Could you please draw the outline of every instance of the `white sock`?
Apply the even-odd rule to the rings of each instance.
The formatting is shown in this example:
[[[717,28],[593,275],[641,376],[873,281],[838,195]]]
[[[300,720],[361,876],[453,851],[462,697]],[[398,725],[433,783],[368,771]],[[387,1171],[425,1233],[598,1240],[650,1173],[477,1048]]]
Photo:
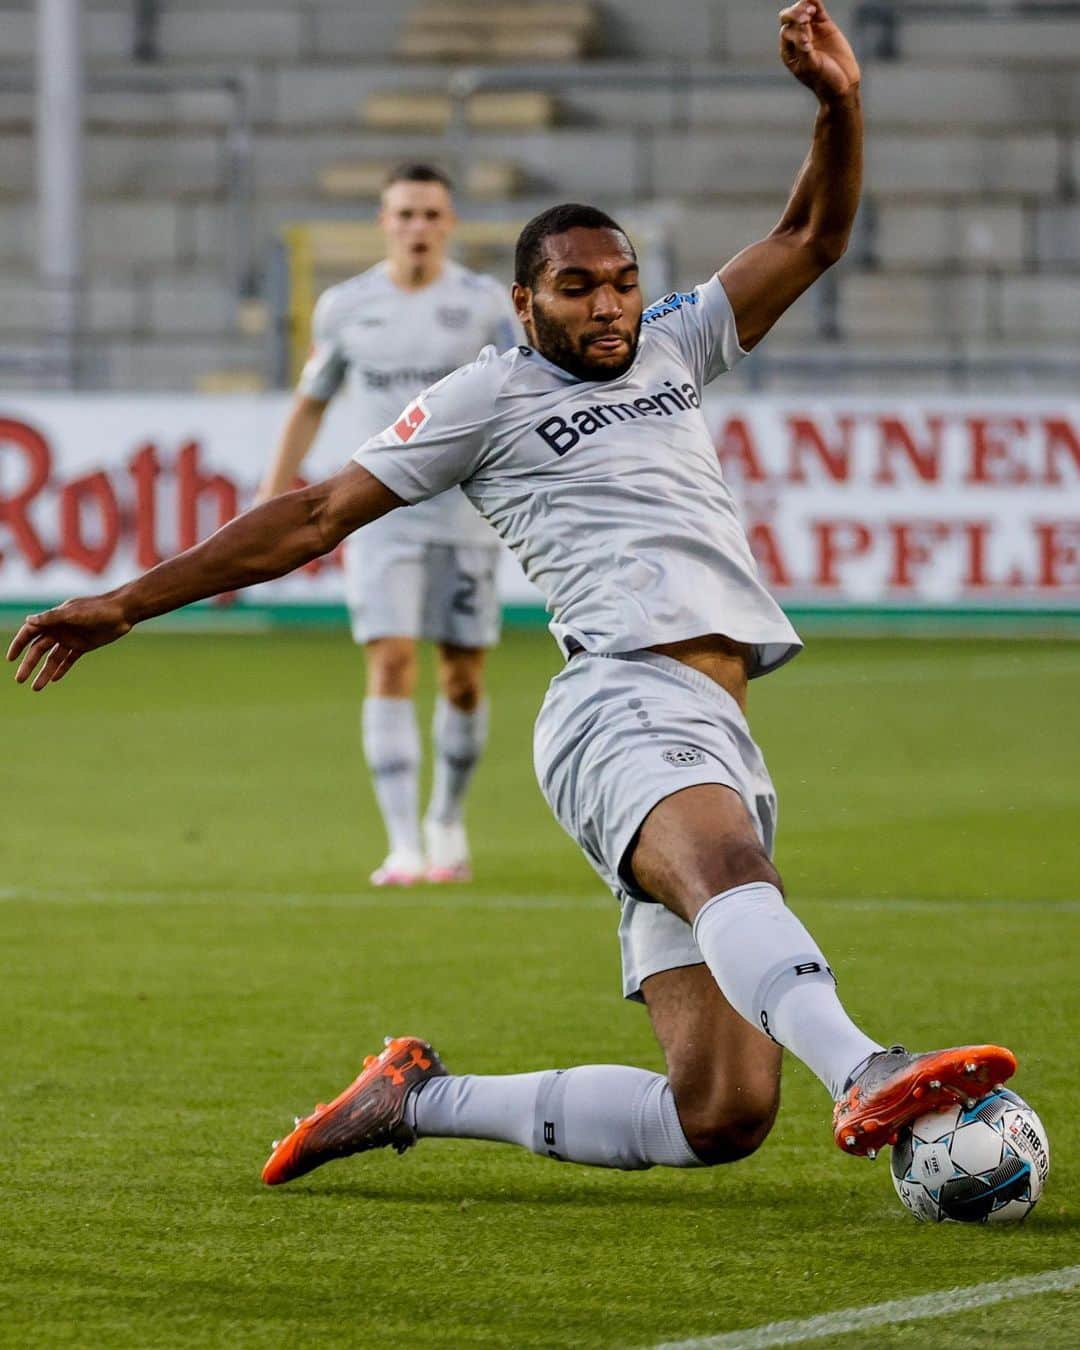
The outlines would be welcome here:
[[[854,1026],[835,993],[835,979],[823,954],[798,918],[787,907],[779,890],[769,883],[756,882],[731,889],[710,899],[694,919],[694,934],[709,969],[729,1003],[744,1017],[794,1054],[816,1074],[835,1099],[841,1096],[848,1074],[867,1055],[883,1048]]]
[[[411,699],[368,697],[363,702],[362,719],[364,752],[387,833],[391,853],[410,853],[418,856],[422,853],[419,824],[418,785],[420,757],[420,742],[414,706]]]
[[[432,731],[435,753],[432,792],[427,818],[440,824],[448,825],[460,823],[462,817],[465,794],[471,777],[486,744],[488,728],[488,705],[482,700],[472,712],[459,710],[443,696],[438,696],[435,706]]]
[[[497,1140],[515,1144],[553,1159],[627,1170],[639,1170],[658,1165],[677,1167],[701,1166],[682,1132],[671,1087],[663,1076],[629,1066],[595,1065],[525,1074],[490,1077],[468,1075],[431,1079],[408,1098],[409,1121],[420,1136]]]

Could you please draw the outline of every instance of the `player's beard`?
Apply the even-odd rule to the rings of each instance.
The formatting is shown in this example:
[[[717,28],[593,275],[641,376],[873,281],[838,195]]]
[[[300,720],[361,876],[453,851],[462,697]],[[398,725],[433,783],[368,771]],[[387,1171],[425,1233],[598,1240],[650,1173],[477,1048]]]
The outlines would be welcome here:
[[[629,344],[625,357],[618,363],[600,363],[588,357],[588,341],[604,334],[593,332],[574,340],[565,327],[549,315],[534,298],[532,308],[532,320],[537,350],[548,360],[581,380],[590,381],[611,381],[626,373],[634,361],[640,333],[640,321],[631,336],[619,331],[618,336],[628,336]]]

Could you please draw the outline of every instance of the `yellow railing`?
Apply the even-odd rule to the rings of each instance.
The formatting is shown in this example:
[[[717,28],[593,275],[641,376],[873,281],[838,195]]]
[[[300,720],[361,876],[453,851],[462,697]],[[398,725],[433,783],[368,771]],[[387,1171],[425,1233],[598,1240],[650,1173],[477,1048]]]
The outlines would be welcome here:
[[[282,228],[281,237],[286,251],[287,279],[287,312],[290,333],[289,362],[291,378],[295,384],[311,345],[311,315],[318,296],[325,287],[372,266],[384,256],[385,242],[379,226],[373,222],[331,221],[301,221]],[[461,221],[455,231],[455,252],[467,265],[508,275],[508,263],[521,226],[519,222],[491,221]]]

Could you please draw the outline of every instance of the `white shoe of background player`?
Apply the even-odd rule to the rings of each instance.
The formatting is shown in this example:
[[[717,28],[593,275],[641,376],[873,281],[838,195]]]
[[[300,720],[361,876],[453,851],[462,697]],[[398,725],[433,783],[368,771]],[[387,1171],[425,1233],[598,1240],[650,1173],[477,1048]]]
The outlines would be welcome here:
[[[425,819],[423,826],[428,862],[425,879],[433,883],[469,882],[472,878],[468,842],[463,824],[459,823],[448,825]]]
[[[398,850],[391,853],[377,869],[370,876],[371,884],[378,887],[396,886],[403,887],[415,885],[425,879],[425,862],[421,855],[412,851]]]

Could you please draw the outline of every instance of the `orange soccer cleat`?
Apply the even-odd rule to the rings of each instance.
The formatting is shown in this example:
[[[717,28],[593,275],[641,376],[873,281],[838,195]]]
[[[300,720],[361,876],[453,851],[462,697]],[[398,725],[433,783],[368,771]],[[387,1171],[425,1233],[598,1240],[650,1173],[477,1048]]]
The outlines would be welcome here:
[[[1008,1049],[993,1045],[959,1047],[921,1054],[909,1054],[901,1045],[875,1053],[849,1083],[844,1095],[834,1106],[834,1136],[837,1146],[849,1153],[874,1157],[882,1147],[895,1142],[899,1129],[921,1115],[946,1109],[959,1101],[974,1105],[974,1100],[1010,1078],[1017,1068],[1016,1058]]]
[[[297,1121],[292,1133],[273,1145],[273,1151],[262,1171],[262,1180],[268,1185],[278,1185],[296,1178],[334,1159],[389,1145],[402,1153],[416,1142],[416,1135],[405,1119],[406,1100],[411,1092],[429,1079],[448,1075],[440,1058],[428,1043],[414,1037],[387,1038],[385,1048],[379,1055],[366,1057],[363,1070],[356,1080],[328,1105],[319,1104],[311,1115]]]

